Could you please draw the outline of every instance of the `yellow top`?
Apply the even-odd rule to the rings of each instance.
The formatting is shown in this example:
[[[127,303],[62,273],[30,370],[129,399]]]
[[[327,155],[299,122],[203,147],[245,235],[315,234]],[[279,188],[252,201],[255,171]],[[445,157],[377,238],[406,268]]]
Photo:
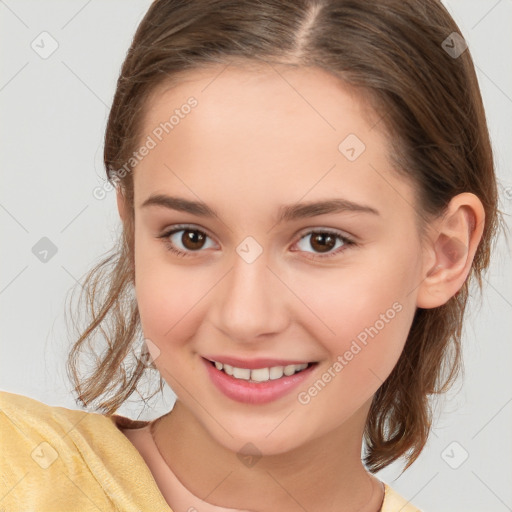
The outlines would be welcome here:
[[[36,511],[41,512],[100,511],[105,512],[116,511],[131,512],[152,511],[173,512],[161,493],[149,468],[139,452],[118,427],[141,428],[147,423],[116,415],[110,417],[96,413],[50,406],[26,396],[0,391],[0,512]],[[381,512],[421,512],[385,484],[385,498]]]

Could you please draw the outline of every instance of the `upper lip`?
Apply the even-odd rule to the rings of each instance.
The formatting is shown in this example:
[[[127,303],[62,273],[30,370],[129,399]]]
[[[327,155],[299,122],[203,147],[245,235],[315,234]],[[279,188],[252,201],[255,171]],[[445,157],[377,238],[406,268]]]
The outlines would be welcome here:
[[[290,360],[266,358],[240,359],[236,357],[217,355],[203,357],[211,361],[215,361],[235,367],[239,368],[252,369],[265,368],[269,367],[305,364],[313,362],[312,361],[296,360]]]

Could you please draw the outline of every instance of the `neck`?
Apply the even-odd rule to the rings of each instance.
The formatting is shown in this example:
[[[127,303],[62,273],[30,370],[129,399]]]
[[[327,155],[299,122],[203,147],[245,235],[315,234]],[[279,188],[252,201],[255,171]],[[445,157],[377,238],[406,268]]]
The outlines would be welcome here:
[[[383,485],[366,471],[361,461],[362,434],[369,407],[369,403],[337,430],[288,452],[275,455],[265,455],[242,463],[239,456],[218,443],[203,427],[183,404],[178,399],[171,412],[157,421],[153,434],[156,445],[168,466],[185,487],[193,494],[211,504],[228,508],[268,512],[278,509],[292,511],[317,510],[343,512],[377,512],[383,500]]]

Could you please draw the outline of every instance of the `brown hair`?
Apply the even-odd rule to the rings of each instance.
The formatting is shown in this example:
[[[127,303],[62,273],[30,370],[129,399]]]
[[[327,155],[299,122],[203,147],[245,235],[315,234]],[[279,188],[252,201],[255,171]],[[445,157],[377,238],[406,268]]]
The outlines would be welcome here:
[[[149,99],[159,85],[171,84],[183,72],[217,63],[260,61],[322,68],[346,81],[372,102],[393,147],[390,155],[399,171],[415,183],[419,196],[418,209],[422,215],[440,215],[453,196],[466,191],[478,195],[485,209],[485,227],[468,279],[458,293],[438,309],[417,309],[404,350],[391,374],[374,395],[365,430],[366,452],[364,462],[370,471],[376,472],[403,455],[407,460],[406,469],[418,457],[426,442],[433,419],[428,396],[445,392],[461,370],[460,341],[469,283],[476,278],[481,290],[483,270],[487,268],[498,225],[497,192],[491,146],[481,96],[471,56],[467,49],[459,56],[450,54],[442,41],[448,40],[453,48],[458,27],[442,4],[435,0],[381,0],[374,2],[355,0],[155,0],[139,25],[122,67],[105,134],[104,164],[108,172],[125,166],[141,139],[144,113]],[[137,389],[138,382],[148,368],[146,357],[137,357],[128,365],[126,361],[142,338],[136,301],[133,292],[133,172],[126,172],[118,181],[130,209],[117,247],[87,275],[82,292],[91,318],[68,356],[68,371],[81,403],[86,405],[103,396],[98,409],[110,415]],[[96,361],[87,378],[81,379],[76,366],[85,344],[99,334],[109,347]],[[162,376],[157,392],[163,389]]]

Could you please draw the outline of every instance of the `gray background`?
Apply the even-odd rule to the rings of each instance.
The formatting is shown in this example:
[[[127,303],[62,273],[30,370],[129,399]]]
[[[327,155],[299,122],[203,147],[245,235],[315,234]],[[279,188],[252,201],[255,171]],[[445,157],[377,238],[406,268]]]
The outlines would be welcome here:
[[[91,190],[105,182],[102,160],[104,130],[120,67],[140,19],[150,5],[150,0],[68,1],[0,0],[0,113],[1,172],[0,219],[2,258],[0,281],[1,332],[0,389],[27,395],[52,405],[76,408],[63,365],[71,341],[63,318],[67,294],[104,252],[110,249],[120,229],[113,191],[103,200],[94,199]],[[464,333],[465,378],[438,404],[435,425],[427,446],[418,461],[400,477],[401,465],[395,464],[377,475],[426,512],[483,511],[512,511],[512,347],[510,334],[512,310],[510,251],[502,235],[492,267],[486,278],[482,301],[474,300],[469,310]],[[512,208],[511,146],[512,102],[511,32],[512,0],[451,0],[445,2],[460,27],[475,60],[494,147],[499,179],[502,210],[509,215]],[[150,408],[144,410],[134,401],[123,406],[119,413],[150,420],[170,409],[174,394],[167,388],[164,396],[150,402]],[[31,250],[44,237],[48,237],[58,250],[45,264]],[[30,45],[40,44],[39,52],[51,50],[51,36],[39,36],[46,30],[59,45],[55,52],[44,60]],[[46,38],[43,50],[40,37]]]

